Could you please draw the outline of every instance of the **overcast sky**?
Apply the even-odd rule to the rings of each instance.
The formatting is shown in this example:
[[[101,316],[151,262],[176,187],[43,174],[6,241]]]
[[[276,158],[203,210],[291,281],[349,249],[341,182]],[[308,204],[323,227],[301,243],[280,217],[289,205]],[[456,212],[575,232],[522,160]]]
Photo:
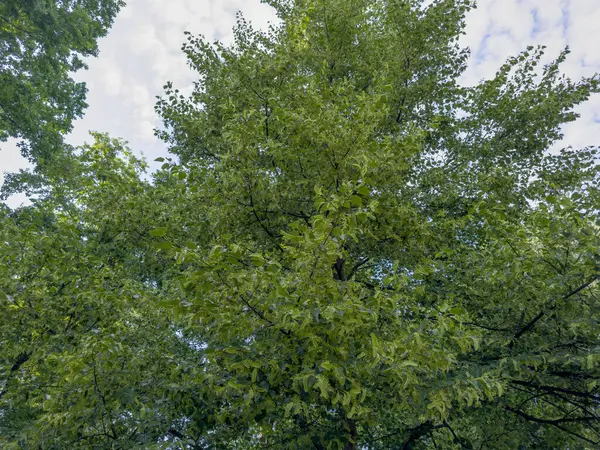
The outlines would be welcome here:
[[[120,13],[108,36],[100,41],[100,56],[89,61],[89,71],[77,73],[76,79],[86,82],[89,90],[87,98],[89,105],[84,118],[77,121],[68,142],[78,145],[89,139],[88,130],[102,131],[127,140],[134,151],[142,154],[150,161],[166,153],[165,148],[153,135],[153,130],[160,123],[154,111],[155,96],[162,94],[162,87],[166,81],[173,81],[176,87],[190,87],[195,77],[188,68],[180,47],[184,40],[183,31],[202,34],[211,41],[232,42],[231,29],[235,22],[235,15],[238,10],[257,27],[262,28],[277,19],[272,9],[256,0],[127,0],[127,5]],[[550,59],[566,46],[570,46],[572,52],[562,69],[574,79],[600,72],[600,0],[479,0],[478,5],[467,17],[467,33],[462,42],[472,50],[469,68],[463,78],[464,83],[470,84],[492,76],[507,57],[515,55],[529,45],[545,44],[548,48],[545,55]],[[578,108],[582,116],[576,123],[564,127],[565,137],[560,146],[571,145],[576,148],[600,144],[600,94]],[[17,170],[27,166],[12,143],[0,143],[0,172]],[[8,202],[12,206],[18,205],[23,198],[13,198]]]

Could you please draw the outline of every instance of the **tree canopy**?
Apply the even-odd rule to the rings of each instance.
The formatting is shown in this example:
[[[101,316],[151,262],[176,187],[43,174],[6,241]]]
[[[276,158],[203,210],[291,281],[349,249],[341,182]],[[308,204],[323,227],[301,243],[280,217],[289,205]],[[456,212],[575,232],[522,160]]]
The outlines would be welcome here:
[[[3,0],[0,4],[0,142],[10,137],[21,139],[21,149],[24,156],[37,163],[42,164],[60,150],[63,134],[70,131],[74,119],[81,116],[86,105],[85,100],[86,88],[84,83],[76,83],[72,78],[72,73],[86,67],[82,57],[97,55],[97,39],[105,36],[119,10],[125,3],[121,0]]]
[[[99,448],[192,449],[591,449],[600,447],[600,170],[598,148],[548,150],[561,136],[561,126],[577,118],[573,108],[599,90],[598,76],[572,81],[559,71],[568,49],[542,68],[543,47],[531,47],[507,61],[492,78],[468,87],[458,84],[469,54],[457,44],[473,2],[466,0],[393,0],[269,0],[283,22],[262,33],[240,18],[231,47],[190,35],[183,49],[199,79],[188,98],[169,82],[156,108],[166,124],[161,134],[172,154],[149,182],[143,175],[145,167],[121,141],[96,133],[92,143],[70,152],[69,165],[48,175],[46,190],[29,206],[0,214],[0,300],[6,313],[0,316],[0,440],[7,449]]]

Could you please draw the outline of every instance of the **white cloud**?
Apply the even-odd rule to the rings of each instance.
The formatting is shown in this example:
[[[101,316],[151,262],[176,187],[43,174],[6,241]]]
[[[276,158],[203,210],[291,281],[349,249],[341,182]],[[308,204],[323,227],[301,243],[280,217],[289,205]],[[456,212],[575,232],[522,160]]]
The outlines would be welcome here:
[[[528,0],[526,4],[534,16],[537,22],[536,27],[531,31],[535,33],[537,29],[543,29],[547,30],[552,29],[562,28],[562,21],[564,2],[562,1],[534,0]]]
[[[122,81],[121,76],[118,70],[110,70],[104,74],[102,79],[106,93],[112,96],[117,96],[120,94],[122,86]],[[96,83],[89,83],[88,88],[96,87]]]
[[[152,121],[148,120],[144,120],[138,124],[138,135],[140,139],[146,142],[151,142],[155,141],[154,130],[156,127]]]
[[[13,139],[10,139],[6,142],[0,143],[1,148],[0,169],[0,177],[3,172],[11,172],[19,170],[19,169],[29,167],[30,165],[26,159],[22,157],[19,149],[17,146],[17,140]]]
[[[128,0],[125,6],[120,10],[119,15],[119,19],[122,20],[127,19],[131,19],[133,16],[136,8],[135,7],[136,1],[134,0]]]
[[[169,23],[186,26],[190,19],[190,10],[187,5],[183,2],[175,2],[171,0],[167,2],[157,2],[161,7],[157,12],[162,18],[166,23]]]
[[[565,74],[576,80],[600,72],[600,47],[595,44],[596,37],[600,31],[600,1],[592,0],[479,0],[477,9],[467,15],[467,35],[463,37],[461,42],[471,48],[472,54],[468,69],[461,81],[465,84],[472,84],[484,78],[492,77],[500,65],[510,56],[515,55],[530,45],[542,44],[547,46],[544,63],[554,59],[567,45],[571,48],[571,53],[562,68]],[[589,102],[577,107],[576,111],[582,114],[577,122],[563,126],[564,139],[554,147],[561,147],[571,145],[575,148],[599,143],[600,125],[597,120],[600,116],[600,96],[594,95]]]
[[[496,34],[506,32],[510,33],[516,40],[528,40],[533,26],[533,17],[528,7],[522,2],[515,0],[494,0],[490,2],[480,2],[483,8],[487,10],[489,14],[491,26],[491,33]]]
[[[152,53],[156,52],[159,49],[163,50],[163,45],[156,35],[156,29],[154,25],[150,23],[139,23],[135,25],[134,32],[127,36],[130,45],[123,50],[137,54]]]
[[[139,106],[143,106],[147,105],[150,100],[150,96],[146,87],[140,84],[135,84],[131,90],[131,98],[134,105]]]
[[[510,56],[516,54],[522,49],[519,44],[519,41],[514,38],[512,34],[504,32],[505,33],[491,35],[486,41],[485,48],[485,53],[489,60],[504,60]]]
[[[180,27],[172,25],[163,29],[162,34],[164,37],[164,43],[167,48],[176,50],[180,53],[179,49],[184,42],[185,38]]]
[[[569,10],[569,24],[567,32],[567,39],[572,44],[573,56],[579,60],[587,66],[594,66],[596,67],[600,65],[600,51],[597,50],[598,36],[600,29],[600,2],[588,0],[583,1],[572,0]]]

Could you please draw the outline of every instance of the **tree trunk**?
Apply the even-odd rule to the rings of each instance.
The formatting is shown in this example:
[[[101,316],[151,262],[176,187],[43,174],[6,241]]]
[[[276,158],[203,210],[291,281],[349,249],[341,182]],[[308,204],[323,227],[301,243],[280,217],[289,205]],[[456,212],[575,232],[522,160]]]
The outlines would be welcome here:
[[[344,450],[357,450],[357,432],[356,423],[352,420],[347,419],[344,423],[345,428],[349,434],[349,438],[347,442],[344,447]]]

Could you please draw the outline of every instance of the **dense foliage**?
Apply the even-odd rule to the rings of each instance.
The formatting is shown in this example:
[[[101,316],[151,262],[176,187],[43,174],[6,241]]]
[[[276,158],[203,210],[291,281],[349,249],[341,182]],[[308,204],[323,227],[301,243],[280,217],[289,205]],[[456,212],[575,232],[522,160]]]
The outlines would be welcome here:
[[[470,4],[469,0],[438,0],[427,6],[416,0],[270,0],[283,22],[264,34],[240,19],[230,48],[191,36],[183,49],[200,78],[190,98],[183,97],[169,82],[157,109],[165,123],[164,138],[176,162],[167,160],[150,183],[141,175],[145,167],[118,141],[96,133],[94,143],[71,152],[70,166],[49,175],[47,190],[29,207],[2,211],[0,218],[0,300],[6,313],[0,316],[0,438],[5,448],[372,449],[591,449],[600,447],[600,208],[598,148],[548,150],[560,137],[560,126],[577,118],[572,108],[600,90],[598,77],[573,81],[559,73],[567,51],[546,67],[537,68],[544,49],[531,48],[505,62],[494,78],[466,88],[458,84],[469,54],[457,45]]]
[[[21,148],[23,155],[36,162],[42,164],[61,148],[62,134],[70,131],[73,119],[81,116],[85,105],[86,89],[84,83],[77,83],[71,78],[72,73],[86,67],[81,58],[97,54],[97,39],[105,35],[112,24],[116,14],[123,4],[123,0],[1,0],[0,5],[0,142],[10,137],[22,139]]]

